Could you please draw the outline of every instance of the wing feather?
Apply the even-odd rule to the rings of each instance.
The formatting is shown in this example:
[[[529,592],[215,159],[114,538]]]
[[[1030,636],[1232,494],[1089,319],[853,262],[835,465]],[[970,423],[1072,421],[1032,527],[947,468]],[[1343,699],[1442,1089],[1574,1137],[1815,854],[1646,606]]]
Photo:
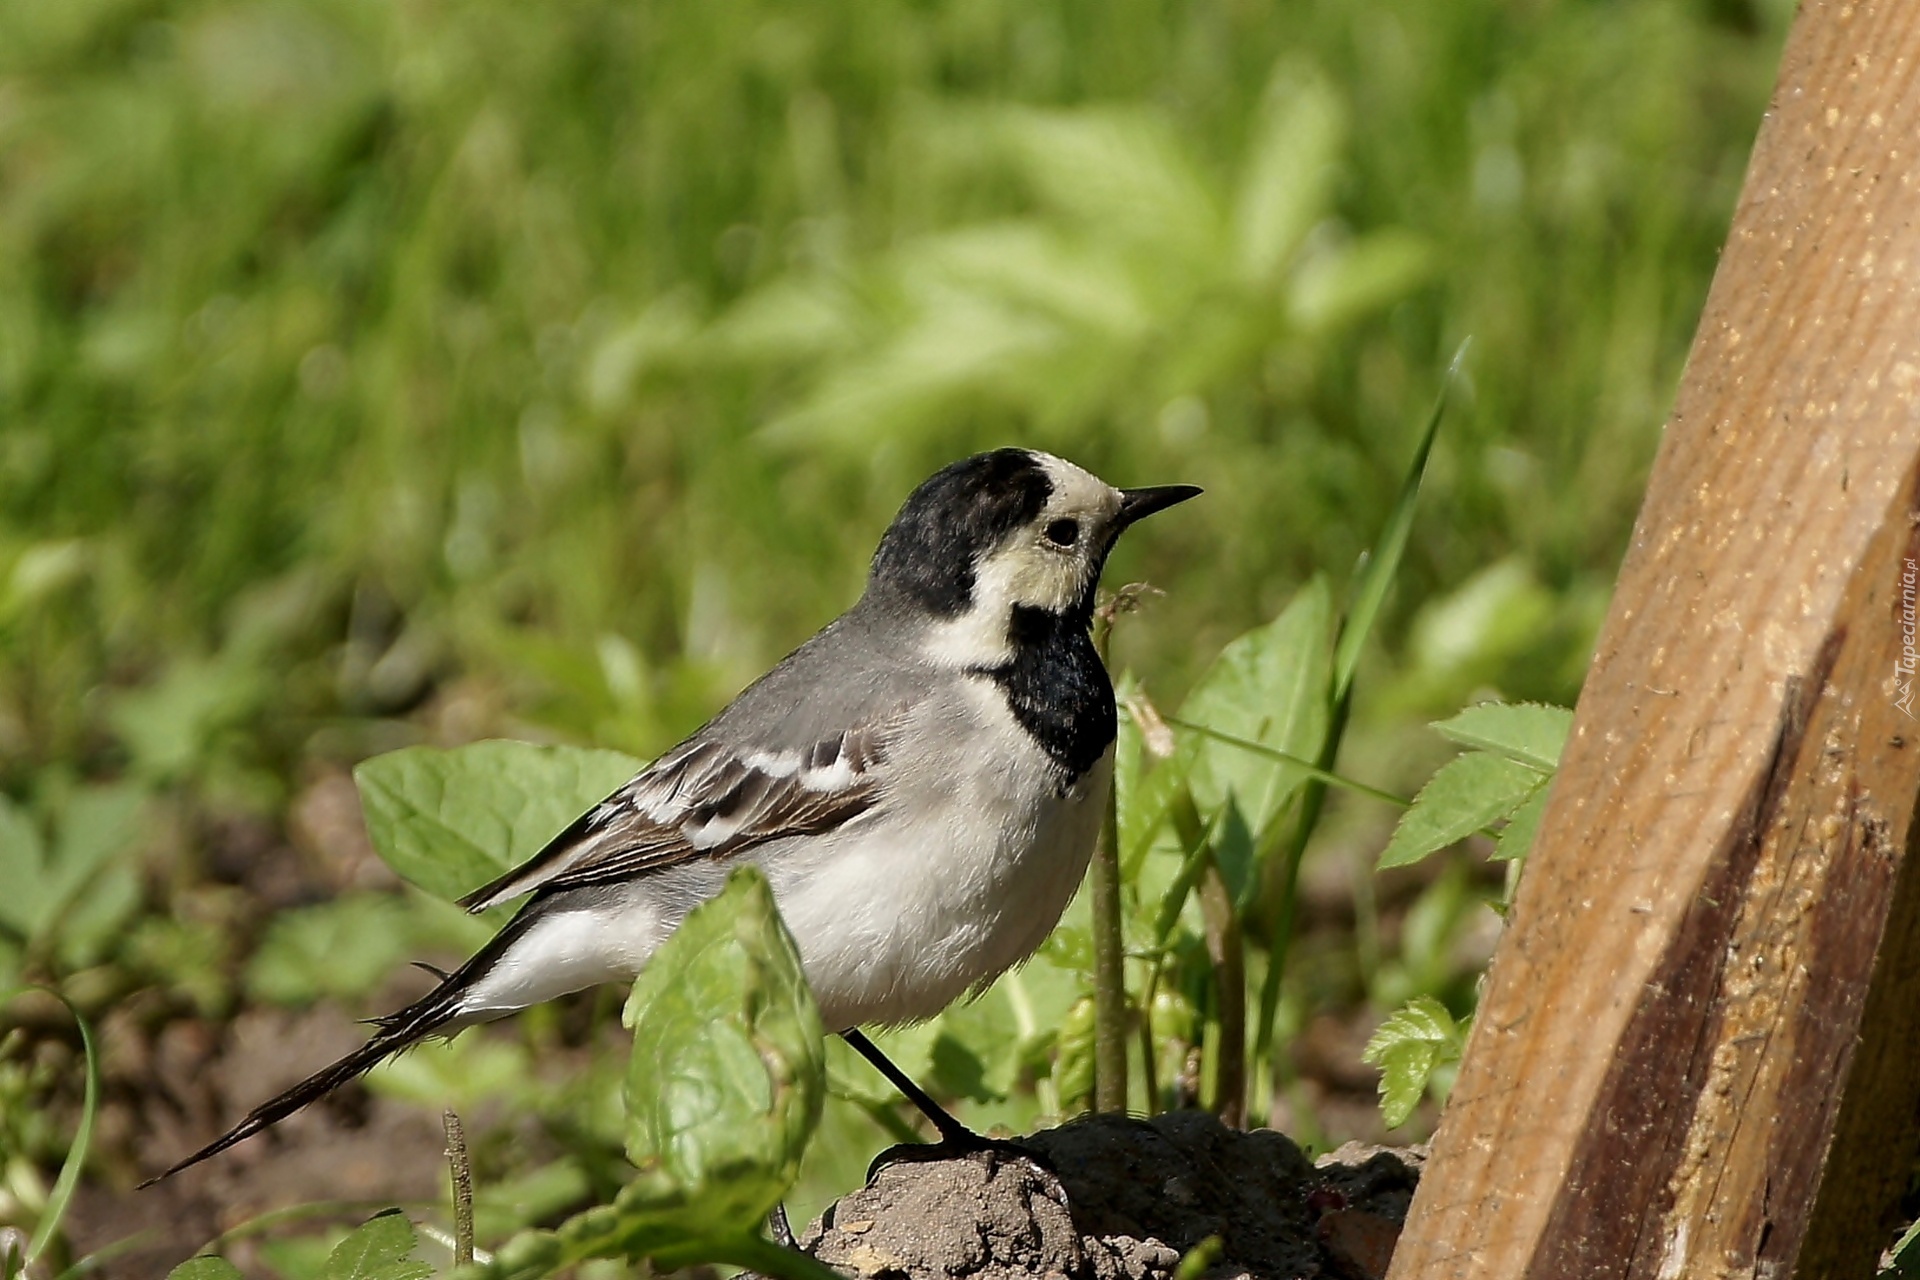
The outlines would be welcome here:
[[[711,738],[696,738],[671,751],[576,820],[530,860],[460,900],[476,913],[528,892],[556,890],[631,878],[701,858],[722,859],[779,838],[823,833],[861,816],[878,801],[888,736],[884,727],[867,727],[833,735],[796,750],[735,752]]]

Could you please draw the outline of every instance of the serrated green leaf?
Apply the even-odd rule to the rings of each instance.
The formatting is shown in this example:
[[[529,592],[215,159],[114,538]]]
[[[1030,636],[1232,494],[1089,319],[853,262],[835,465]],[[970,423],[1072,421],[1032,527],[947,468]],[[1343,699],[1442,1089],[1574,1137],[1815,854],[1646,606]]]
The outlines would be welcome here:
[[[1390,1016],[1372,1036],[1362,1054],[1362,1061],[1382,1068],[1380,1087],[1383,1120],[1390,1129],[1405,1123],[1425,1093],[1435,1068],[1459,1058],[1463,1039],[1459,1027],[1446,1007],[1431,996],[1421,995]]]
[[[349,1234],[329,1255],[322,1269],[320,1280],[426,1280],[434,1274],[431,1264],[411,1258],[417,1242],[413,1226],[402,1213],[391,1211],[374,1217]]]
[[[1548,798],[1548,785],[1544,780],[1533,795],[1513,812],[1498,838],[1492,857],[1500,861],[1512,861],[1526,857],[1533,844]]]
[[[1490,751],[1548,774],[1556,769],[1571,727],[1574,712],[1567,708],[1537,703],[1512,704],[1489,702],[1469,707],[1447,720],[1432,725],[1440,734],[1464,746]]]
[[[346,1231],[335,1230],[313,1235],[296,1235],[260,1240],[257,1255],[269,1273],[283,1280],[316,1280],[320,1275],[332,1248],[345,1238]]]
[[[757,867],[734,870],[722,894],[695,909],[649,962],[634,985],[622,1019],[636,1034],[626,1085],[628,1155],[643,1172],[659,1171],[674,1194],[680,1225],[700,1235],[750,1234],[792,1185],[806,1141],[817,1123],[824,1097],[825,1060],[820,1016],[801,970],[797,948],[778,917],[767,881]]]
[[[1331,596],[1325,580],[1317,577],[1301,589],[1275,620],[1228,643],[1182,707],[1181,718],[1220,732],[1279,749],[1310,760],[1317,756],[1328,725],[1327,689],[1331,628]],[[1301,770],[1212,739],[1188,738],[1195,756],[1188,780],[1197,806],[1209,818],[1221,812],[1230,796],[1237,801],[1248,828],[1258,839],[1304,779]]]
[[[1403,815],[1379,861],[1379,869],[1409,865],[1517,811],[1544,783],[1543,775],[1534,768],[1488,752],[1474,752],[1457,757],[1439,769]]]
[[[377,851],[396,873],[434,895],[454,900],[533,856],[580,814],[638,773],[644,762],[618,752],[494,740],[446,750],[415,746],[372,758],[354,769],[370,836]]]
[[[200,1256],[185,1261],[168,1272],[166,1280],[243,1280],[243,1273],[235,1266],[223,1258],[212,1256]]]

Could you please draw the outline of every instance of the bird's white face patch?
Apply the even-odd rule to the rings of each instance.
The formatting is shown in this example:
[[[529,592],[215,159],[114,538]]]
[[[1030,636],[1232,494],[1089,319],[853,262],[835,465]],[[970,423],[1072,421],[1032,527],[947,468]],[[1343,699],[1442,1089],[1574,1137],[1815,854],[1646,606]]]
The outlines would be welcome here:
[[[1110,543],[1122,499],[1121,492],[1078,466],[1052,455],[1036,454],[1053,488],[1039,514],[975,563],[971,605],[964,614],[935,628],[926,648],[927,655],[941,664],[962,667],[996,666],[1011,659],[1010,625],[1015,607],[1035,608],[1057,613],[1067,611],[1083,598],[1100,570]]]

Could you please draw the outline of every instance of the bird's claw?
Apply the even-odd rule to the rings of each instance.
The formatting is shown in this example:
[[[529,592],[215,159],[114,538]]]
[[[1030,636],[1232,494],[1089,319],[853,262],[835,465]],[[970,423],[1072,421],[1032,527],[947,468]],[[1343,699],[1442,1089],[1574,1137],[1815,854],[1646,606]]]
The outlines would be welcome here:
[[[1059,1181],[1057,1171],[1046,1155],[1017,1141],[987,1137],[965,1129],[957,1129],[944,1133],[937,1141],[925,1143],[902,1143],[885,1149],[875,1157],[866,1173],[869,1184],[882,1169],[895,1163],[921,1163],[978,1156],[987,1161],[990,1169],[1001,1159],[1019,1160],[1031,1165],[1057,1185]]]

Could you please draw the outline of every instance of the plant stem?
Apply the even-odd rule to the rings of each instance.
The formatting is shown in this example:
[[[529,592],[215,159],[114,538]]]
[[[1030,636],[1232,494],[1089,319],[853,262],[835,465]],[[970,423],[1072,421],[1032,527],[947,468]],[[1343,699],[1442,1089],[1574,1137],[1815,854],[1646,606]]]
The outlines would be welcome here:
[[[1157,953],[1148,962],[1147,976],[1143,984],[1138,1032],[1142,1057],[1144,1104],[1147,1114],[1157,1114],[1161,1107],[1153,1027],[1153,1013],[1161,962]]]
[[[1297,817],[1283,851],[1279,906],[1269,943],[1269,963],[1260,995],[1255,1044],[1256,1055],[1267,1056],[1271,1050],[1273,1029],[1295,921],[1300,864],[1325,800],[1326,784],[1312,778],[1302,786]],[[1344,698],[1335,705],[1321,753],[1322,766],[1329,769],[1338,752],[1347,719],[1348,705]]]
[[[1094,1037],[1094,1111],[1119,1114],[1126,1110],[1128,1097],[1127,1035],[1129,1012],[1125,983],[1120,864],[1118,848],[1117,797],[1110,784],[1104,817],[1090,868],[1095,1028]],[[1103,663],[1106,659],[1117,603],[1102,611],[1102,624],[1095,627],[1095,642]]]
[[[446,1155],[449,1161],[452,1187],[454,1218],[454,1260],[456,1268],[470,1265],[474,1259],[473,1182],[470,1159],[462,1124],[455,1110],[449,1107],[443,1111],[443,1130],[446,1140]]]
[[[1346,777],[1292,753],[1174,716],[1164,716],[1165,721],[1170,725],[1293,767],[1315,782],[1330,784],[1402,809],[1409,808],[1413,802],[1401,796]]]
[[[845,1280],[841,1275],[802,1250],[784,1248],[760,1236],[751,1235],[725,1238],[712,1241],[710,1246],[687,1251],[684,1256],[673,1255],[656,1258],[655,1262],[665,1266],[690,1264],[695,1261],[718,1262],[740,1267],[779,1280]]]
[[[1094,957],[1093,976],[1095,1011],[1095,1069],[1094,1110],[1113,1114],[1126,1111],[1128,1095],[1127,1035],[1129,1012],[1125,983],[1120,872],[1113,802],[1110,792],[1109,810],[1093,857],[1090,882]]]
[[[1199,900],[1205,926],[1206,946],[1215,971],[1218,1028],[1213,1109],[1228,1127],[1243,1128],[1246,1117],[1246,989],[1242,932],[1227,885],[1216,864],[1210,859],[1200,881]]]

